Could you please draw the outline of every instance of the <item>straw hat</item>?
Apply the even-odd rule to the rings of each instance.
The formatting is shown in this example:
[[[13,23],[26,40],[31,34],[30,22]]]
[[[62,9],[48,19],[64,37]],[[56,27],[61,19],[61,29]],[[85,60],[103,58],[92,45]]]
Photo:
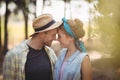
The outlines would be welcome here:
[[[82,38],[85,34],[85,30],[83,28],[83,23],[77,18],[73,20],[69,19],[67,20],[69,21],[67,21],[69,25],[74,33],[78,38]]]
[[[62,24],[62,21],[60,21],[56,22],[53,18],[51,14],[43,14],[39,16],[35,19],[34,20],[32,25],[35,32],[31,35],[30,36],[30,37],[37,33],[46,31],[57,28]]]

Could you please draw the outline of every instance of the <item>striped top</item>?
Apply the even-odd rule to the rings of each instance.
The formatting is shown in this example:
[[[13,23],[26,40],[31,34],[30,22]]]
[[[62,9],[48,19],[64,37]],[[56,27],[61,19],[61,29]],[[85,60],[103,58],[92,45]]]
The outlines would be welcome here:
[[[61,50],[60,55],[58,58],[58,59],[55,65],[54,76],[54,80],[77,80],[81,80],[81,65],[85,56],[88,55],[86,53],[82,53],[78,50],[74,53],[73,54],[69,59],[68,57],[68,61],[67,59],[66,63],[64,67],[64,70],[62,74],[62,79],[61,79],[60,75],[61,73],[61,69],[63,62],[64,59],[66,54],[67,49],[65,48]]]
[[[66,65],[66,61],[65,63],[64,61],[61,67],[60,76],[60,80],[62,80],[64,71]]]

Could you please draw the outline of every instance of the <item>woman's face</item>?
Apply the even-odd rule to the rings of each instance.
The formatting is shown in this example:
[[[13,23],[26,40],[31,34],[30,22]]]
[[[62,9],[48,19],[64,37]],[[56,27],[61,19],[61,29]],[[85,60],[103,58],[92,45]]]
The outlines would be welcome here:
[[[57,39],[60,43],[62,48],[68,48],[70,43],[71,43],[71,38],[70,40],[71,37],[66,34],[65,31],[64,31],[60,29],[58,29],[58,38]]]

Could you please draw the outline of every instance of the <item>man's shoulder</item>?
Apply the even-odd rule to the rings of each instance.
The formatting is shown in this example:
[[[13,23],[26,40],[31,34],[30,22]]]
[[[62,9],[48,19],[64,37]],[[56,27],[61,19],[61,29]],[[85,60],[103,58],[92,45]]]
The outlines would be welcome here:
[[[26,40],[24,41],[23,41],[18,45],[16,46],[11,50],[16,51],[20,51],[28,48]]]
[[[54,51],[51,47],[47,46],[45,46],[45,49],[54,53]]]
[[[10,56],[18,54],[22,52],[23,52],[23,50],[27,49],[26,44],[25,40],[24,42],[23,40],[20,44],[15,46],[6,53],[6,55],[12,55]]]
[[[45,46],[45,50],[46,50],[50,58],[55,62],[57,59],[57,57],[54,51],[51,47],[47,46]]]

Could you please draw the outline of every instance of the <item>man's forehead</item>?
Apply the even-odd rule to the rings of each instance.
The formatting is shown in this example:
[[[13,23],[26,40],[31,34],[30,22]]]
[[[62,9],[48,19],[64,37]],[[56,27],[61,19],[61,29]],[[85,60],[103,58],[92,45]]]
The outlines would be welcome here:
[[[57,28],[47,31],[49,33],[57,33]]]

